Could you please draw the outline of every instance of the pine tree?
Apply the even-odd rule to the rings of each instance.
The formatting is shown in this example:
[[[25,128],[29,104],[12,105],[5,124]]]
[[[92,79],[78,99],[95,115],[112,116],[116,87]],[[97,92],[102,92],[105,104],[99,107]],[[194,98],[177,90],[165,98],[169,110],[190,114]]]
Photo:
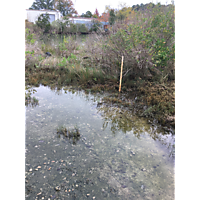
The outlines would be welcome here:
[[[35,0],[32,5],[29,9],[35,10],[39,10],[44,9],[53,10],[54,6],[54,0]]]

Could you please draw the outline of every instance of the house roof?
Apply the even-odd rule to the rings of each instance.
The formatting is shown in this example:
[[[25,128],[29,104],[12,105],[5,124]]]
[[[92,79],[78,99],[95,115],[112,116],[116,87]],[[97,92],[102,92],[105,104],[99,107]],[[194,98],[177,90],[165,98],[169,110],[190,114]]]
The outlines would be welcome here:
[[[31,9],[27,9],[25,10],[32,11],[41,11],[54,12],[59,12],[61,11],[53,10],[42,9],[40,10]]]

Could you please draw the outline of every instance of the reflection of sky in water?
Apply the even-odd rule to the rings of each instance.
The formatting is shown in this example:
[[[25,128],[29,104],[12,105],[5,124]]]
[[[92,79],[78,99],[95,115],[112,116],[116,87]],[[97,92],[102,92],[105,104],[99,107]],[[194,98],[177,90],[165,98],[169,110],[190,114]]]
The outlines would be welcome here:
[[[26,174],[29,181],[26,185],[26,190],[27,198],[35,197],[39,192],[40,188],[43,188],[43,195],[62,198],[66,197],[73,199],[75,194],[77,199],[86,199],[87,194],[94,196],[99,199],[174,199],[174,163],[173,150],[174,138],[169,135],[164,135],[156,133],[162,131],[154,125],[148,124],[146,120],[132,115],[128,111],[124,111],[117,108],[101,105],[97,107],[98,102],[101,100],[102,96],[98,96],[88,95],[83,92],[76,92],[73,94],[67,90],[60,92],[56,92],[42,86],[36,89],[37,93],[33,94],[39,101],[39,106],[33,108],[29,107],[26,108]],[[79,141],[74,145],[67,139],[63,137],[58,138],[56,131],[57,127],[65,125],[68,128],[72,128],[76,125],[79,127],[81,136]],[[54,187],[63,185],[63,188],[59,192],[55,191]],[[34,170],[39,164],[42,167],[35,171]],[[76,182],[80,187],[76,189]],[[73,193],[67,191],[74,189]]]

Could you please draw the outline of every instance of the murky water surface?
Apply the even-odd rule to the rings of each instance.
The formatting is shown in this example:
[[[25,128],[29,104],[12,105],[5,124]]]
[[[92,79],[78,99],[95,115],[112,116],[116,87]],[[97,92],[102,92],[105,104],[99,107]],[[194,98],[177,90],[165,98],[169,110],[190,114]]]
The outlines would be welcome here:
[[[26,106],[26,148],[25,152],[26,162],[26,170],[25,174],[26,182],[26,199],[96,199],[100,200],[105,199],[110,199],[114,200],[119,199],[142,199],[169,200],[174,199],[174,136],[161,129],[154,124],[149,124],[147,120],[133,116],[127,110],[105,105],[99,103],[103,95],[98,94],[94,96],[80,91],[73,92],[68,89],[56,92],[51,90],[47,87],[42,86],[35,88],[37,92],[31,95],[39,100],[39,106]],[[74,142],[63,136],[57,134],[57,128],[63,126],[71,129],[76,125],[80,131],[80,138]]]

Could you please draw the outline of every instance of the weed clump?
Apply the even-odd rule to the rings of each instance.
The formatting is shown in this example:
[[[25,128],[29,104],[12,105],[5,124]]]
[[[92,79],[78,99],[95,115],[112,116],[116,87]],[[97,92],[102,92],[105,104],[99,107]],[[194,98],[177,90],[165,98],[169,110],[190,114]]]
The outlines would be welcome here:
[[[80,136],[80,132],[78,127],[76,126],[74,126],[74,128],[70,130],[63,126],[57,128],[57,133],[60,138],[60,135],[62,135],[70,140],[71,139],[73,140],[73,144],[74,144],[79,140]]]
[[[34,97],[29,96],[25,96],[25,104],[26,106],[31,105],[29,106],[36,107],[38,104],[39,106],[39,100]]]
[[[139,87],[139,91],[142,93],[141,98],[147,106],[147,107],[141,115],[142,116],[146,117],[157,118],[160,123],[164,125],[168,123],[172,124],[174,127],[175,113],[175,89],[174,84],[162,85],[164,84],[158,84],[146,83],[146,87]]]

